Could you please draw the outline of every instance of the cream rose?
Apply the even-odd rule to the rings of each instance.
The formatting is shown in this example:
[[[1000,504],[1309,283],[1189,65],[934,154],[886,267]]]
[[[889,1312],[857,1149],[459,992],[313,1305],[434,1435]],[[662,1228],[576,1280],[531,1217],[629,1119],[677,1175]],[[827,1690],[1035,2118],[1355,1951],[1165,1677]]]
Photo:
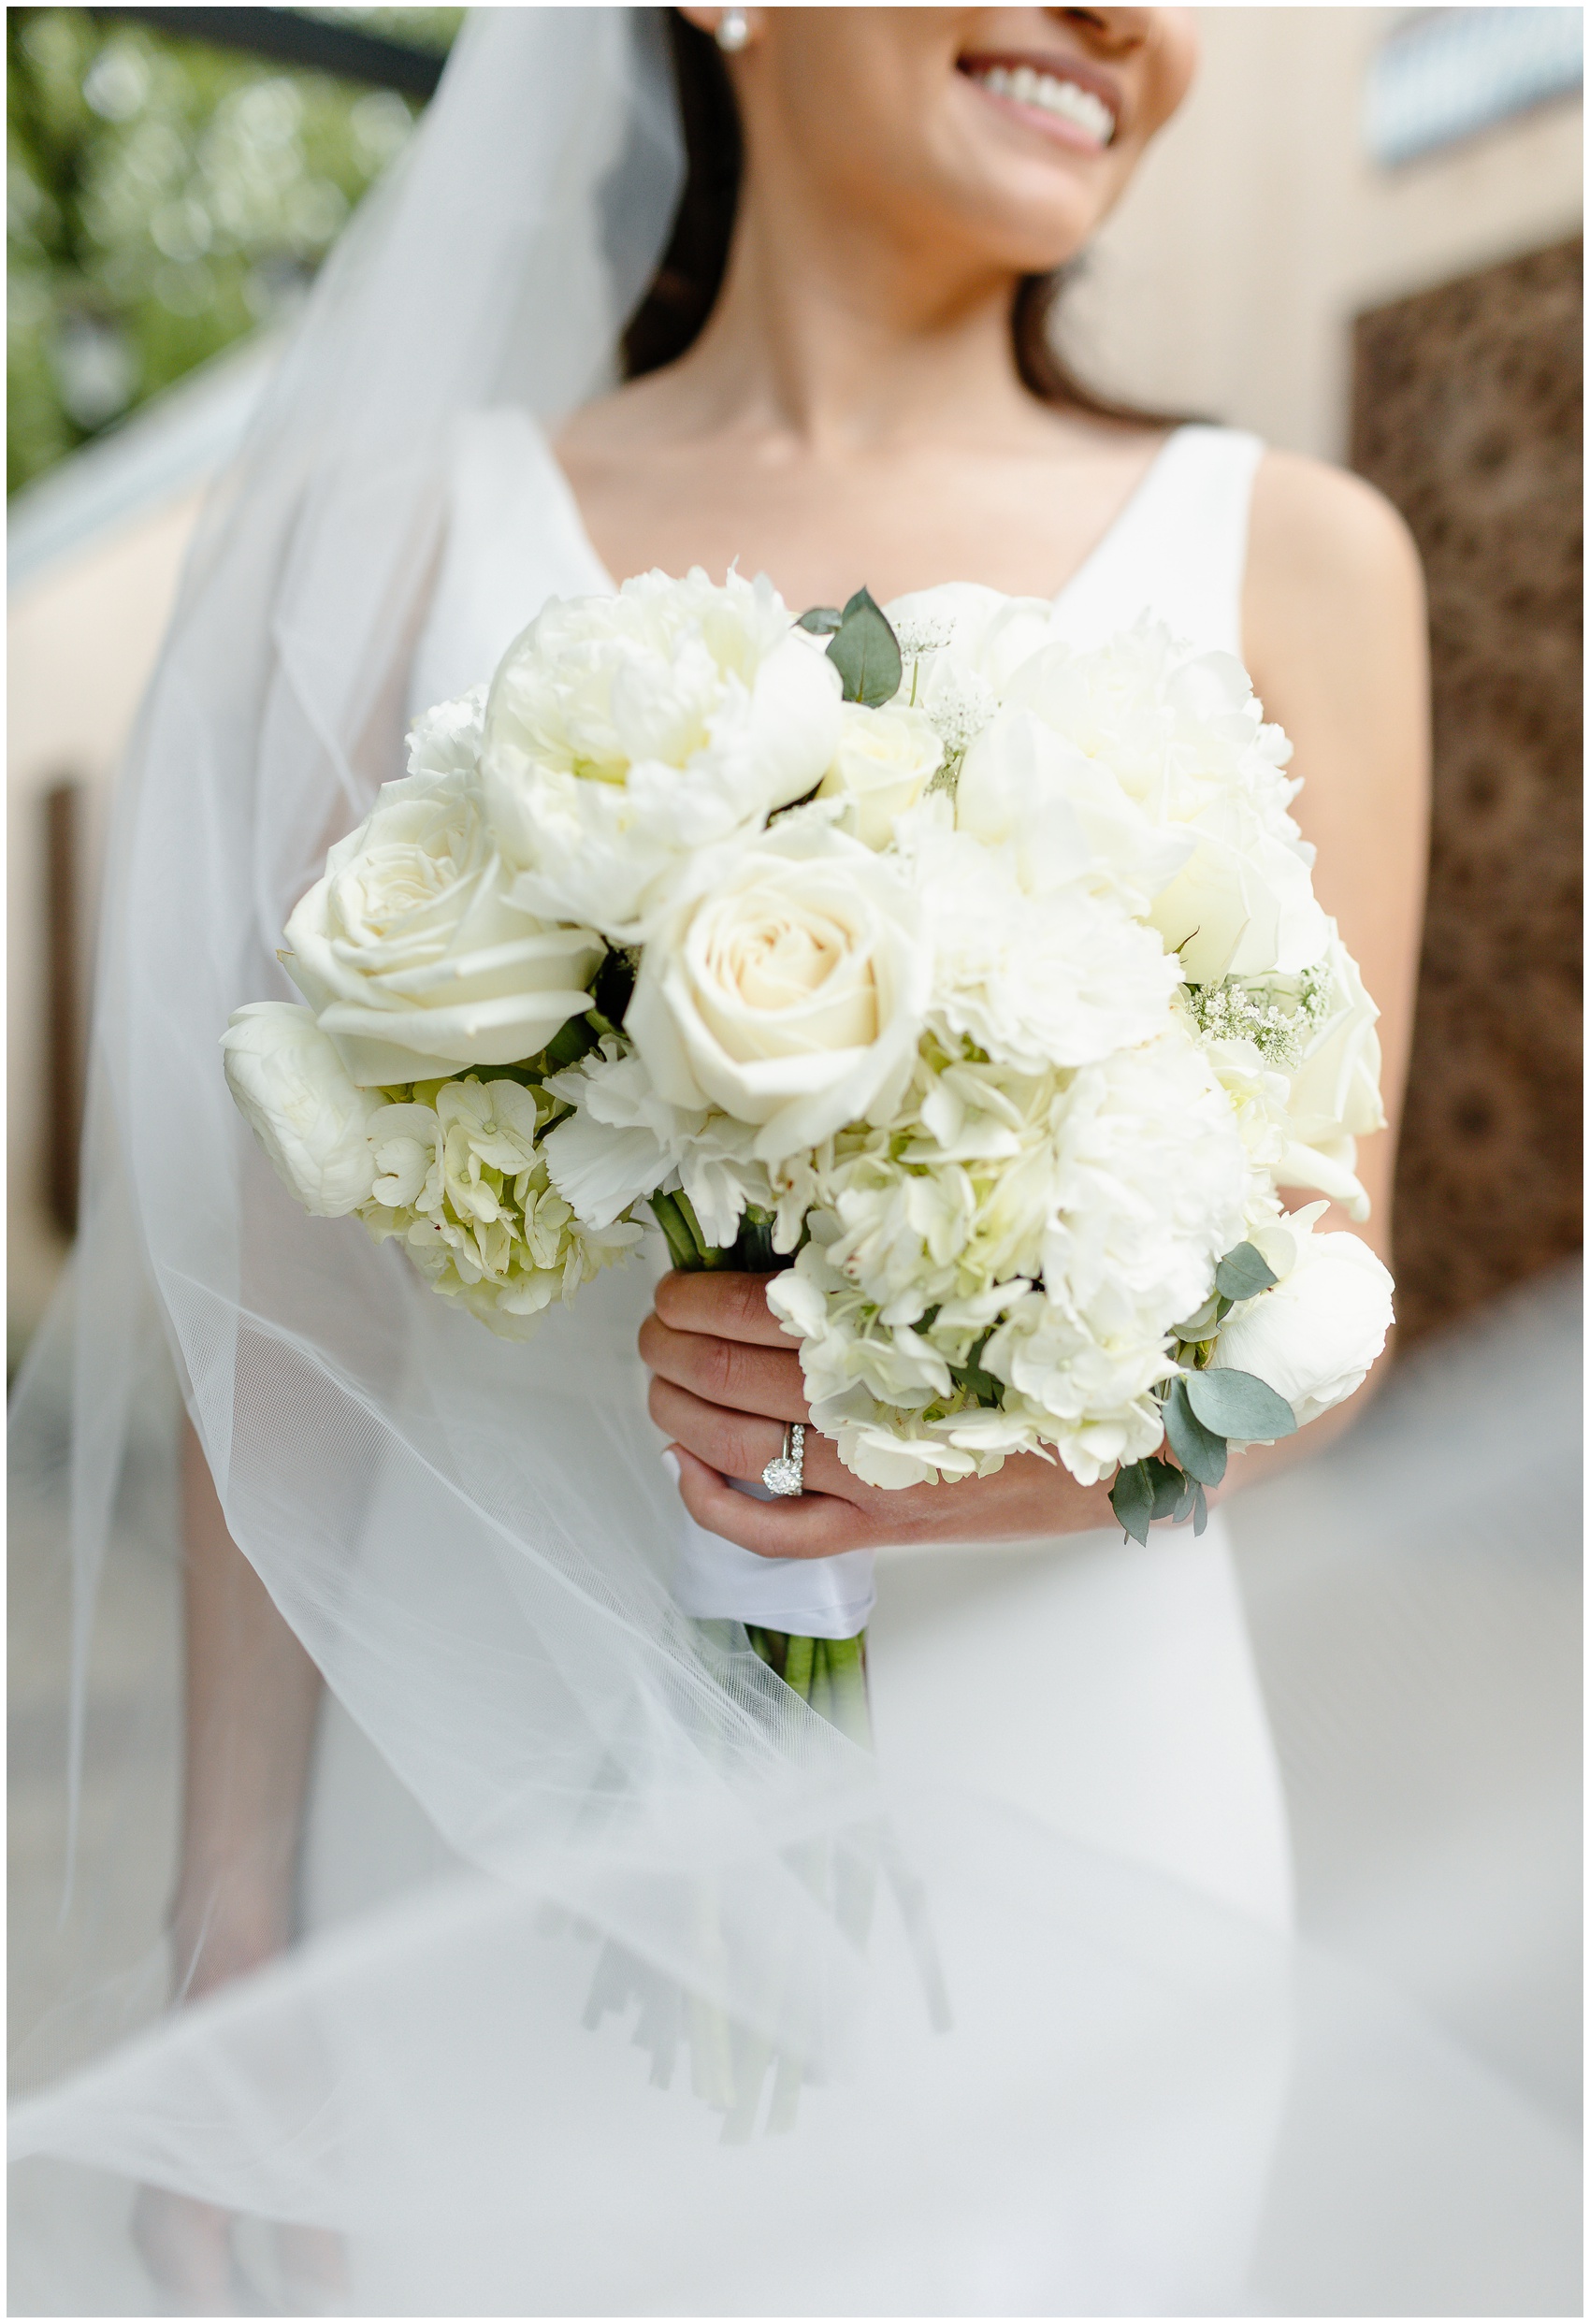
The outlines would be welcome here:
[[[538,1053],[569,1018],[590,1006],[587,988],[604,950],[590,928],[552,927],[512,902],[502,866],[478,806],[473,775],[455,764],[451,771],[423,770],[384,787],[360,828],[330,850],[325,873],[296,907],[286,927],[284,964],[359,1085],[370,1087],[446,1075],[460,1067],[513,1063]],[[472,754],[433,712],[424,739],[467,760]]]
[[[630,579],[614,597],[552,601],[508,651],[492,683],[481,764],[488,816],[523,904],[561,919],[587,921],[615,940],[637,941],[662,907],[694,853],[740,834],[815,788],[832,758],[839,728],[841,678],[818,640],[792,627],[788,612],[764,577],[752,584],[732,573],[720,587],[698,569],[681,581],[657,571]]]
[[[759,1127],[755,1151],[762,1162],[774,1162],[895,1101],[909,1075],[929,995],[932,963],[917,901],[891,863],[814,815],[788,818],[742,848],[723,851],[704,865],[646,948],[625,1025],[660,1096],[677,1107],[715,1107]]]
[[[382,1102],[354,1084],[331,1040],[319,1028],[311,1010],[289,1003],[261,1002],[236,1011],[221,1042],[230,1092],[282,1181],[307,1211],[317,1216],[340,1218],[369,1199],[378,1167],[368,1129]]]
[[[1275,1287],[1233,1309],[1221,1328],[1211,1363],[1250,1373],[1271,1386],[1291,1404],[1301,1427],[1354,1393],[1383,1348],[1393,1321],[1393,1279],[1380,1260],[1360,1238],[1344,1231],[1316,1236],[1312,1231],[1326,1204],[1308,1206],[1264,1233],[1261,1245],[1271,1265],[1285,1268]]]
[[[896,704],[875,709],[856,702],[842,706],[838,746],[817,796],[842,801],[841,827],[875,851],[890,845],[898,817],[918,802],[944,762],[944,744],[926,715]]]
[[[1329,981],[1333,1003],[1290,1081],[1287,1109],[1289,1143],[1276,1172],[1278,1184],[1316,1190],[1347,1205],[1351,1216],[1361,1220],[1368,1216],[1369,1202],[1356,1176],[1356,1138],[1383,1128],[1386,1120],[1380,1089],[1380,1051],[1376,1026],[1380,1011],[1363,985],[1360,970],[1330,920],[1329,942],[1323,965]]]

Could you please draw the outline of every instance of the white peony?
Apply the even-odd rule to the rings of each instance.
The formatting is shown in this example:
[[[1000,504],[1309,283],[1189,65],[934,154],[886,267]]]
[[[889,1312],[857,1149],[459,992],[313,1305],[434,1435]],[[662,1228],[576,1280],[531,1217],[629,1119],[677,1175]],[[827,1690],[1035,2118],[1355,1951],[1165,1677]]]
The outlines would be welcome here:
[[[891,1106],[909,1075],[928,997],[932,963],[916,898],[893,864],[812,814],[785,819],[753,841],[705,859],[647,945],[625,1025],[658,1092],[672,1105],[705,1110],[714,1107],[758,1127],[756,1156],[768,1162],[820,1142],[846,1122]]]
[[[317,1025],[311,1010],[289,1003],[260,1002],[236,1011],[221,1042],[229,1090],[281,1179],[305,1209],[316,1216],[340,1217],[354,1211],[369,1197],[377,1170],[368,1127],[381,1102],[354,1083],[334,1045]]]
[[[890,845],[898,818],[918,802],[943,764],[945,753],[941,738],[925,714],[892,704],[877,710],[848,701],[842,706],[840,733],[834,758],[818,788],[817,797],[836,800],[842,805],[841,827],[870,847],[878,851]]]
[[[478,727],[478,700],[468,698],[427,714],[412,736],[414,773],[382,787],[375,807],[357,830],[329,850],[325,872],[296,905],[285,928],[283,963],[361,1086],[383,1086],[444,1075],[464,1066],[517,1063],[540,1051],[569,1018],[589,1007],[588,985],[604,949],[589,928],[553,928],[515,904],[480,809],[470,763]]]
[[[1393,1321],[1393,1277],[1362,1239],[1344,1231],[1316,1236],[1312,1229],[1327,1205],[1310,1205],[1264,1233],[1261,1248],[1281,1278],[1272,1289],[1233,1309],[1220,1329],[1211,1364],[1250,1373],[1275,1389],[1291,1404],[1301,1427],[1355,1393],[1382,1350]]]
[[[1135,628],[1095,652],[1078,653],[1056,644],[1031,657],[1011,676],[1009,700],[1031,711],[1075,748],[1106,769],[1150,826],[1179,836],[1187,857],[1174,877],[1153,892],[1152,920],[1192,983],[1209,983],[1228,975],[1296,974],[1320,959],[1327,942],[1327,923],[1312,895],[1309,873],[1313,856],[1287,810],[1298,786],[1282,772],[1291,748],[1279,728],[1266,725],[1241,664],[1229,655],[1191,655],[1162,625],[1144,617]]]
[[[616,596],[552,601],[508,651],[491,685],[481,764],[488,815],[523,905],[556,918],[587,922],[616,941],[639,939],[693,854],[748,830],[816,787],[833,758],[840,726],[840,677],[818,641],[793,628],[788,611],[764,577],[752,585],[732,572],[720,587],[698,569],[680,581],[656,571],[627,581]]]

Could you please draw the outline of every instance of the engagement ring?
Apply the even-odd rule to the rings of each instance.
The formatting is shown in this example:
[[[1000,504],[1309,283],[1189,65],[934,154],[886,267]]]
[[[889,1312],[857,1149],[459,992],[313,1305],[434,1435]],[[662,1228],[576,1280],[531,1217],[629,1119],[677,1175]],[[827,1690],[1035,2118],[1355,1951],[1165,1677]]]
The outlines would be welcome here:
[[[783,1451],[766,1465],[762,1472],[762,1482],[772,1494],[781,1497],[793,1497],[803,1494],[803,1461],[805,1426],[802,1422],[785,1426]]]

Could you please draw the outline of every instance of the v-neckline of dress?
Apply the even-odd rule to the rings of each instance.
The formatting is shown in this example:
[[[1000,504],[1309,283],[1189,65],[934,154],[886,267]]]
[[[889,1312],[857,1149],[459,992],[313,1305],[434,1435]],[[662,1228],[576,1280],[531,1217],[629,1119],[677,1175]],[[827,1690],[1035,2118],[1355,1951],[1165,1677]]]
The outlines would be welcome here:
[[[1139,520],[1144,505],[1154,497],[1170,454],[1187,432],[1185,425],[1170,430],[1104,530],[1065,582],[1048,600],[1059,612],[1116,546],[1119,537]],[[619,585],[596,548],[571,483],[546,431],[538,426],[534,431],[552,478],[564,501],[570,525],[595,573],[600,575],[608,592],[616,594]]]

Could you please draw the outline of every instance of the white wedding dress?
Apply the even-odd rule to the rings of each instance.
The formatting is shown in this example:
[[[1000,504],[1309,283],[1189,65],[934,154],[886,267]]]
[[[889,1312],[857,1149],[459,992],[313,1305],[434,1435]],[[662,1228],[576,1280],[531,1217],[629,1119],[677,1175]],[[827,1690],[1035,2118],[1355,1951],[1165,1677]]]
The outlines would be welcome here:
[[[1217,1513],[1201,1539],[1183,1527],[1136,1546],[1113,1531],[1014,1547],[968,1544],[882,1552],[868,1634],[876,1743],[887,1764],[928,1782],[963,1786],[1024,1812],[1067,1836],[1164,1870],[1278,1929],[1291,1921],[1291,1880],[1283,1798],[1223,1525]],[[547,598],[610,590],[614,585],[587,536],[572,494],[541,430],[520,411],[472,414],[459,428],[448,537],[432,610],[416,653],[409,698],[415,710],[477,685]],[[1055,601],[1063,630],[1081,647],[1101,643],[1149,610],[1196,648],[1241,655],[1240,610],[1250,488],[1263,446],[1242,431],[1187,425],[1172,433],[1116,520]],[[577,1364],[581,1309],[556,1321],[571,1364]]]

